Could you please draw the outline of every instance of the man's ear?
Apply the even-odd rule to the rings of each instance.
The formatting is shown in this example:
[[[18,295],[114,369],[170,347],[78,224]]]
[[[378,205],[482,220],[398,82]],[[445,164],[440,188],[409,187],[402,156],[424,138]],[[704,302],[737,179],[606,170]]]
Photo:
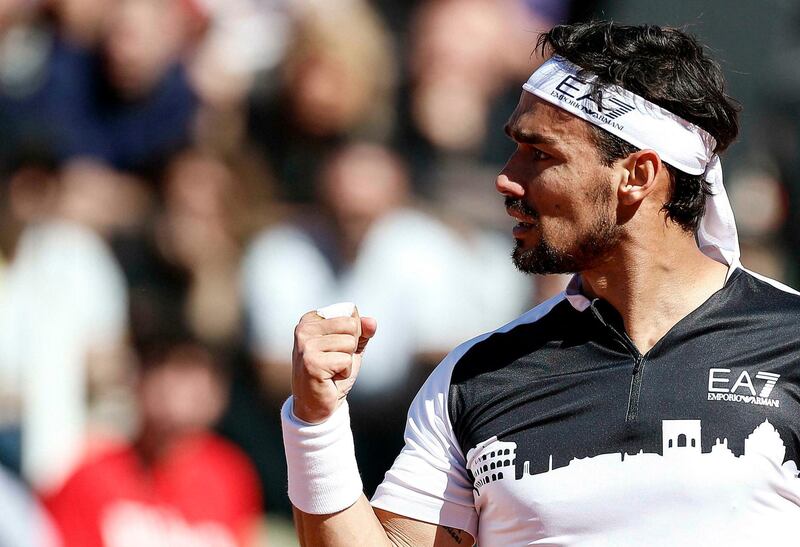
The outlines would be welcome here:
[[[652,150],[646,149],[632,153],[621,162],[624,170],[624,177],[618,188],[618,200],[621,205],[636,205],[656,189],[661,174],[666,172],[665,168],[656,152]]]

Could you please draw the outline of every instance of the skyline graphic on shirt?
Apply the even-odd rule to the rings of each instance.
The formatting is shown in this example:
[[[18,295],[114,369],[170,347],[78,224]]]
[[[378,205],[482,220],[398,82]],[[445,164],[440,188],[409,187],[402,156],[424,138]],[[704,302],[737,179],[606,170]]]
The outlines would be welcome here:
[[[701,452],[701,420],[662,420],[662,453],[647,453],[642,450],[634,454],[616,452],[581,458],[573,458],[567,465],[554,468],[552,454],[549,458],[548,470],[543,473],[532,473],[530,461],[523,462],[523,471],[520,479],[515,478],[517,443],[498,440],[496,436],[478,444],[467,453],[467,461],[474,478],[473,487],[479,495],[482,487],[494,482],[511,478],[520,480],[570,468],[587,471],[591,468],[604,468],[611,466],[636,464],[653,467],[660,463],[681,465],[702,458],[705,464],[765,461],[780,469],[785,476],[798,479],[798,466],[793,460],[785,460],[786,447],[778,431],[766,418],[744,441],[744,453],[738,457],[728,448],[728,438],[717,438],[710,452]]]

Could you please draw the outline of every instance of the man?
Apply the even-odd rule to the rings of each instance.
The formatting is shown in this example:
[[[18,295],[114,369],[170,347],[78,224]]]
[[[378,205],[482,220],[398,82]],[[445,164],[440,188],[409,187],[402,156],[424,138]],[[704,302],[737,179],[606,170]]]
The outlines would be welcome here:
[[[516,217],[514,261],[522,269],[535,273],[578,272],[567,290],[496,331],[467,342],[452,352],[428,379],[409,410],[405,447],[370,503],[358,494],[357,466],[348,445],[346,394],[356,379],[364,347],[377,328],[372,318],[332,317],[349,310],[324,309],[304,315],[295,333],[293,396],[284,407],[284,432],[289,463],[289,487],[302,543],[313,545],[457,545],[476,541],[481,545],[700,545],[713,541],[727,545],[795,545],[800,529],[800,485],[796,463],[800,458],[800,368],[800,295],[740,268],[734,221],[723,189],[718,156],[737,136],[736,109],[724,93],[721,72],[693,38],[677,30],[595,23],[556,27],[539,40],[550,59],[531,76],[506,129],[518,148],[496,180],[510,216]]]
[[[58,528],[64,547],[158,547],[162,546],[243,547],[255,545],[262,505],[255,469],[240,449],[211,431],[227,402],[226,374],[211,353],[187,337],[162,334],[163,340],[143,340],[139,343],[142,367],[137,392],[140,427],[132,443],[121,443],[88,456],[58,491],[45,494],[44,502]]]

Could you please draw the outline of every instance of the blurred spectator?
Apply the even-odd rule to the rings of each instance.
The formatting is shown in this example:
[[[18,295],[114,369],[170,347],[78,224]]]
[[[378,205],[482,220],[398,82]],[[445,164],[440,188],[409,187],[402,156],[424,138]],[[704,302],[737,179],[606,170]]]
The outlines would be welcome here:
[[[17,478],[0,466],[0,507],[4,508],[0,514],[0,547],[61,547],[62,543],[56,529],[49,516],[41,506],[38,500]]]
[[[102,38],[105,22],[115,0],[44,0],[45,5],[56,22],[61,39],[73,45],[87,48],[92,47]]]
[[[145,181],[128,173],[118,171],[100,162],[84,158],[80,158],[63,164],[60,171],[60,213],[64,218],[78,223],[89,228],[108,239],[117,233],[138,229],[146,220],[153,206],[153,196]]]
[[[405,51],[407,57],[406,73],[398,106],[398,126],[394,142],[409,158],[414,176],[415,192],[441,204],[462,194],[483,195],[483,189],[495,176],[479,180],[473,177],[458,187],[458,194],[446,194],[436,185],[443,177],[442,170],[451,170],[454,163],[459,170],[496,173],[513,151],[513,145],[502,132],[502,127],[518,101],[520,86],[542,59],[533,50],[538,33],[548,29],[563,16],[563,10],[542,9],[551,2],[528,2],[517,0],[427,0],[416,3],[412,12]]]
[[[744,170],[744,181],[750,181],[748,195],[741,210],[734,207],[739,225],[751,223],[749,218],[754,202],[757,221],[768,226],[761,233],[765,234],[746,249],[755,258],[781,273],[777,277],[795,287],[800,283],[800,179],[800,66],[796,61],[800,48],[800,6],[796,3],[783,3],[773,6],[776,16],[760,23],[769,26],[769,32],[763,33],[769,40],[760,46],[766,50],[751,53],[755,58],[753,65],[762,71],[747,78],[757,90],[755,105],[758,112],[750,117],[753,121],[751,162]],[[749,105],[745,105],[745,113],[752,109]]]
[[[6,118],[6,131],[16,140],[46,143],[62,159],[88,155],[124,169],[147,167],[186,142],[197,102],[180,61],[190,36],[192,12],[186,9],[186,3],[176,0],[116,0],[108,5],[99,42],[90,47],[58,38],[49,41],[41,74],[29,86],[25,94],[6,95],[1,102]]]
[[[268,229],[253,242],[244,265],[244,292],[253,334],[253,347],[260,362],[264,387],[276,402],[288,395],[293,325],[304,312],[327,303],[345,300],[357,301],[361,313],[378,317],[380,333],[373,341],[356,390],[350,395],[358,447],[369,452],[369,468],[362,469],[368,489],[373,487],[395,455],[391,430],[402,429],[404,409],[419,384],[415,365],[432,366],[454,345],[479,333],[495,315],[491,306],[507,306],[507,299],[488,303],[480,286],[498,282],[456,234],[429,214],[411,206],[406,165],[391,151],[375,144],[350,144],[336,151],[325,164],[319,179],[319,193],[326,215],[302,214],[295,221]],[[519,293],[511,286],[507,286],[506,299]],[[515,313],[528,303],[523,301],[512,304]]]
[[[233,151],[246,144],[248,103],[250,97],[270,96],[276,87],[278,68],[283,59],[290,36],[291,25],[286,0],[187,0],[204,22],[204,29],[188,52],[187,61],[191,83],[201,102],[194,123],[194,139],[196,143],[225,152]]]
[[[160,248],[168,260],[180,265],[191,274],[186,313],[193,332],[209,343],[220,343],[237,337],[239,329],[240,303],[237,274],[243,245],[258,225],[265,221],[264,194],[267,189],[265,180],[252,180],[253,176],[267,176],[254,159],[241,155],[235,161],[227,162],[219,157],[195,149],[174,157],[168,168],[164,187],[165,211],[158,235]]]
[[[314,136],[360,133],[372,136],[386,135],[391,126],[391,98],[396,76],[391,39],[383,22],[369,4],[361,0],[351,0],[340,3],[311,3],[298,9],[298,21],[293,44],[285,63],[286,99],[292,115],[300,130]]]
[[[29,97],[39,91],[46,77],[48,59],[52,43],[52,31],[39,17],[40,2],[24,0],[4,0],[0,5],[0,99],[3,107],[0,111],[0,131],[11,136],[25,135],[36,122],[26,119],[25,102]],[[17,142],[6,142],[0,157],[5,159],[11,155],[10,151]],[[23,103],[21,111],[17,110],[18,103]]]
[[[62,534],[65,547],[153,547],[187,545],[202,547],[232,547],[253,545],[262,507],[255,473],[246,457],[235,447],[209,431],[226,405],[226,379],[214,358],[203,348],[191,343],[169,343],[145,351],[137,390],[141,424],[135,441],[90,458],[82,464],[59,491],[44,499]]]
[[[269,208],[270,176],[260,159],[242,150],[230,158],[196,148],[189,148],[174,156],[167,165],[160,181],[160,206],[142,231],[118,235],[115,239],[115,248],[125,271],[132,292],[131,314],[138,333],[156,335],[163,329],[188,328],[194,336],[218,350],[234,350],[241,337],[238,270],[241,254],[246,241],[272,214]]]
[[[446,150],[467,151],[479,150],[487,135],[487,121],[492,99],[507,86],[509,68],[506,63],[505,47],[510,46],[519,54],[522,45],[510,40],[517,34],[508,32],[509,25],[504,23],[503,3],[486,0],[437,0],[421,4],[414,23],[414,35],[416,39],[411,48],[410,74],[413,84],[411,111],[413,119],[419,131],[434,147]]]
[[[342,147],[325,166],[320,177],[319,194],[327,215],[301,215],[292,222],[269,228],[255,240],[247,255],[244,272],[245,296],[253,328],[255,350],[264,365],[265,386],[280,398],[288,391],[293,324],[300,315],[316,305],[349,297],[362,305],[362,314],[376,313],[381,318],[387,350],[374,349],[375,356],[359,385],[364,391],[385,389],[406,377],[409,365],[416,352],[429,350],[438,343],[437,350],[446,349],[447,340],[426,340],[434,334],[424,330],[430,319],[421,324],[407,316],[415,313],[415,305],[429,305],[431,315],[453,294],[446,284],[452,285],[448,275],[448,252],[455,253],[456,262],[462,259],[458,238],[430,216],[406,207],[409,198],[407,174],[401,161],[389,151],[377,145],[358,144]],[[392,332],[390,314],[398,319],[399,332]],[[381,302],[384,296],[404,305],[392,306],[390,302]],[[356,291],[370,295],[370,299],[356,298]],[[379,303],[384,314],[368,309]],[[393,366],[375,361],[381,359],[392,361]],[[382,290],[390,281],[393,291]],[[465,333],[456,326],[456,337]]]
[[[207,29],[192,55],[191,70],[194,85],[204,102],[220,107],[241,103],[246,97],[258,76],[270,77],[283,59],[290,39],[291,23],[289,17],[288,0],[187,0],[193,3],[207,21]]]
[[[293,36],[283,64],[281,88],[272,102],[254,104],[250,124],[252,135],[263,147],[271,162],[282,185],[282,197],[292,201],[309,202],[313,197],[313,182],[321,158],[344,139],[350,137],[387,138],[393,127],[393,94],[396,82],[396,62],[393,56],[391,37],[375,11],[365,0],[349,0],[342,2],[296,2]]]
[[[406,108],[408,112],[403,138],[408,145],[428,154],[476,154],[491,162],[503,162],[509,155],[509,147],[503,147],[503,134],[497,129],[505,121],[496,115],[507,116],[518,98],[520,81],[524,81],[541,60],[533,51],[537,34],[555,24],[551,11],[537,11],[537,5],[513,0],[431,0],[420,3],[413,16],[410,36],[408,68],[409,87]]]
[[[58,484],[81,454],[90,426],[109,420],[118,427],[124,408],[125,365],[123,344],[127,323],[127,294],[122,274],[105,242],[89,228],[67,218],[63,213],[65,203],[62,180],[46,161],[26,161],[11,173],[2,215],[9,235],[4,251],[9,261],[0,290],[0,371],[7,431],[21,430],[21,453],[23,473],[37,487],[48,488]]]
[[[742,263],[747,267],[759,273],[775,279],[786,280],[790,273],[785,248],[780,236],[788,217],[788,193],[777,176],[777,169],[757,168],[760,162],[751,161],[751,167],[744,171],[738,171],[728,184],[731,203],[734,210],[747,213],[737,215],[737,224],[742,252]]]
[[[27,0],[5,0],[0,3],[0,29],[6,29],[16,21],[20,16],[23,13],[30,10]]]

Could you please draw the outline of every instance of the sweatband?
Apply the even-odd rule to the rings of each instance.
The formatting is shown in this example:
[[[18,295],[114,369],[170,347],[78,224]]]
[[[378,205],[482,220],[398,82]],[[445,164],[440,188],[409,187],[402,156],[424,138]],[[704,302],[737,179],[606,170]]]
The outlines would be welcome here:
[[[288,471],[288,498],[297,509],[309,514],[332,514],[343,510],[354,504],[362,494],[363,488],[355,456],[353,438],[350,426],[349,408],[346,399],[326,421],[316,424],[310,424],[299,419],[293,413],[293,397],[289,397],[281,409],[282,430]]]
[[[316,310],[317,315],[318,315],[324,319],[328,319],[340,317],[351,317],[355,309],[355,304],[352,302],[339,302]]]
[[[707,198],[705,211],[697,232],[698,246],[707,256],[731,266],[738,265],[740,253],[737,233],[732,209],[723,185],[722,169],[719,157],[714,152],[716,140],[701,128],[619,86],[594,84],[596,77],[585,73],[579,77],[580,68],[561,57],[554,56],[540,66],[523,86],[524,90],[588,122],[601,128],[640,149],[654,150],[664,162],[681,171],[693,175],[703,174],[711,189],[712,195]]]

